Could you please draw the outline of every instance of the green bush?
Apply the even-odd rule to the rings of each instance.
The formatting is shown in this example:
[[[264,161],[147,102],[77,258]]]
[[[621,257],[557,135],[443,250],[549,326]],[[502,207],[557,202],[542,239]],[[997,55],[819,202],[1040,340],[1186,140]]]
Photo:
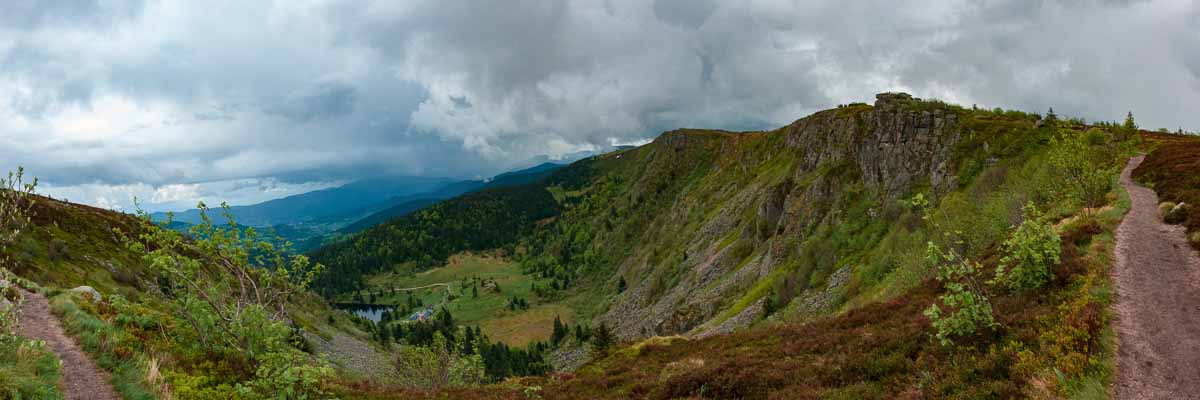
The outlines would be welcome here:
[[[164,330],[172,336],[170,351],[183,362],[198,365],[212,363],[216,380],[175,378],[198,397],[213,395],[232,387],[240,398],[270,398],[307,399],[325,397],[320,382],[334,373],[321,361],[310,359],[287,341],[292,333],[286,306],[293,297],[303,293],[322,268],[320,264],[310,264],[306,256],[291,255],[288,244],[279,245],[261,240],[253,229],[239,230],[227,208],[223,205],[228,227],[216,227],[208,217],[208,208],[201,202],[201,222],[192,228],[189,239],[178,232],[153,226],[148,216],[142,215],[145,226],[141,234],[125,243],[129,249],[142,253],[145,261],[162,273],[171,300],[162,305],[176,321]],[[146,323],[126,316],[127,329]]]
[[[1167,212],[1163,214],[1163,219],[1166,224],[1182,224],[1186,222],[1189,216],[1189,205],[1183,203],[1179,203],[1170,208]]]
[[[1051,275],[1050,267],[1060,264],[1061,241],[1051,224],[1039,221],[1037,209],[1031,204],[1026,206],[1026,218],[1002,245],[1003,257],[996,271],[995,282],[1015,291],[1035,289],[1041,286],[1049,280]]]
[[[1159,215],[1165,219],[1166,217],[1171,211],[1175,206],[1175,202],[1166,201],[1159,203],[1158,207]]]
[[[1093,145],[1087,134],[1079,134],[1071,132],[1064,132],[1061,137],[1053,141],[1050,156],[1050,162],[1055,172],[1068,183],[1063,194],[1081,202],[1085,208],[1083,214],[1090,219],[1096,208],[1105,203],[1105,198],[1111,187],[1112,182],[1111,178],[1119,168],[1114,162],[1120,153],[1117,144],[1107,145]]]
[[[923,312],[928,317],[936,331],[935,336],[942,345],[953,345],[952,337],[964,337],[972,335],[982,328],[990,328],[996,326],[991,303],[973,277],[978,269],[978,264],[958,256],[951,251],[945,252],[930,241],[928,253],[930,260],[937,264],[937,279],[947,292],[939,296],[939,301],[931,305]]]
[[[941,231],[950,244],[944,248],[932,241],[927,242],[926,258],[936,269],[936,278],[946,291],[938,297],[938,301],[926,308],[923,314],[930,319],[932,325],[936,331],[935,336],[943,346],[953,345],[953,337],[966,337],[974,334],[979,330],[996,326],[992,305],[982,287],[976,279],[979,264],[960,254],[955,248],[963,246],[962,231],[942,231],[943,224],[934,214],[927,199],[919,193],[910,201],[910,205],[923,211],[923,218],[934,231]]]

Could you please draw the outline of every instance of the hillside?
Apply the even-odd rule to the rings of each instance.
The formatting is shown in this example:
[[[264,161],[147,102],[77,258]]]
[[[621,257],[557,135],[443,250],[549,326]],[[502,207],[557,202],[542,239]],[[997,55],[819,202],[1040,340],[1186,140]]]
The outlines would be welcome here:
[[[608,397],[669,398],[710,393],[718,397],[762,398],[804,392],[800,397],[889,398],[919,392],[971,398],[1102,391],[1110,372],[1112,344],[1102,337],[1107,318],[1107,271],[1112,232],[1124,209],[1112,184],[1120,163],[1130,153],[1131,135],[1113,124],[1090,125],[1014,111],[968,109],[898,94],[880,94],[874,105],[854,104],[816,113],[774,131],[740,133],[700,130],[671,130],[648,145],[579,161],[520,191],[551,193],[560,211],[525,235],[515,231],[496,242],[518,261],[536,289],[528,302],[536,307],[567,306],[583,325],[606,326],[627,343],[649,342],[616,351],[579,370],[574,381],[533,381],[550,398]],[[942,290],[934,279],[938,271],[927,258],[928,243],[936,243],[982,265],[973,268],[989,277],[1001,262],[1002,244],[1027,217],[1026,205],[1040,209],[1038,220],[1051,220],[1065,244],[1050,285],[1031,293],[988,286],[1000,327],[948,353],[929,336],[932,321],[922,311]],[[357,279],[368,291],[388,285],[390,274],[441,268],[442,257],[423,261],[396,252],[392,258],[350,264],[375,268],[346,271],[347,284]],[[1102,187],[1076,192],[1062,155],[1088,167]],[[813,362],[829,369],[827,381],[765,373],[809,369]],[[931,199],[935,225],[908,201],[918,194]],[[915,367],[929,372],[936,386],[910,380]],[[368,230],[357,237],[358,243],[393,243]],[[1104,212],[1077,218],[1081,205],[1104,205]],[[824,337],[796,348],[787,337]],[[344,264],[316,252],[313,256],[340,271]],[[1056,370],[1063,374],[1059,382],[1036,387]],[[896,362],[881,370],[858,370],[885,360]],[[450,246],[437,254],[479,249]],[[1081,334],[1051,343],[1035,339]],[[787,359],[770,361],[773,354],[789,354]],[[977,378],[949,378],[961,374],[978,374]],[[1024,363],[1020,370],[997,366]],[[1010,350],[988,349],[1007,342]]]
[[[112,379],[112,383],[124,398],[157,398],[163,394],[161,387],[172,387],[177,398],[207,398],[220,385],[229,386],[245,378],[234,371],[222,371],[211,363],[235,362],[233,357],[206,358],[195,353],[197,343],[178,334],[175,328],[186,328],[177,317],[166,313],[180,289],[171,274],[147,261],[146,253],[127,246],[129,240],[159,230],[131,215],[35,196],[29,214],[31,224],[17,236],[16,244],[0,247],[0,261],[7,261],[0,268],[0,287],[16,280],[27,290],[49,299],[49,308],[53,315],[27,315],[21,318],[59,319],[63,327]],[[304,349],[314,355],[330,359],[332,368],[340,376],[358,379],[387,377],[376,368],[386,361],[382,352],[368,340],[370,335],[355,323],[355,319],[334,309],[311,293],[298,293],[281,305],[287,309],[287,318]],[[69,289],[89,285],[104,299],[88,299]],[[0,387],[7,387],[7,381],[0,377]],[[12,278],[5,277],[9,269],[14,274]],[[151,370],[160,376],[152,379]],[[0,342],[8,343],[0,333]],[[218,274],[210,277],[215,284]]]
[[[557,296],[592,300],[574,302],[578,312],[612,324],[623,338],[728,330],[754,321],[769,293],[781,309],[806,291],[806,298],[784,311],[789,314],[823,314],[856,296],[896,295],[919,282],[920,276],[889,276],[893,272],[914,269],[924,242],[893,223],[906,213],[898,200],[927,189],[939,197],[969,189],[986,196],[991,186],[970,187],[976,176],[997,160],[1031,156],[1026,150],[1048,139],[1029,114],[977,111],[917,100],[902,94],[884,94],[873,105],[857,104],[820,112],[775,131],[742,133],[694,130],[669,131],[648,145],[576,162],[523,191],[553,193],[563,212],[557,219],[525,236],[515,234],[495,243],[502,245],[521,243],[523,267],[564,287],[582,284]],[[362,279],[357,271],[388,271],[399,265],[420,261],[419,267],[431,267],[455,252],[480,249],[453,245],[435,253],[430,263],[389,249],[390,258],[343,262],[328,255],[346,245],[315,251],[312,256],[351,279]],[[1008,221],[995,221],[970,244],[976,253],[1000,236]],[[363,232],[356,241],[377,245],[355,248],[364,255],[397,243],[377,236],[389,231]],[[1018,211],[1026,196],[994,199],[989,206]],[[812,298],[832,285],[837,299]],[[889,249],[884,255],[870,254],[883,241]],[[617,294],[618,280],[626,280],[630,290]],[[965,193],[948,197],[961,202]]]

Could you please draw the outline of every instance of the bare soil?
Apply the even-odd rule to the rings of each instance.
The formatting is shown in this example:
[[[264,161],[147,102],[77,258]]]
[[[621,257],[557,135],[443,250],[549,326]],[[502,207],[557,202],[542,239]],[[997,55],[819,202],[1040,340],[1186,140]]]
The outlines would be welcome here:
[[[1153,191],[1138,184],[1131,179],[1131,171],[1142,162],[1143,156],[1131,159],[1122,173],[1120,182],[1128,192],[1132,201],[1131,208],[1118,228],[1113,279],[1116,289],[1115,313],[1118,348],[1116,359],[1116,378],[1112,390],[1113,399],[1200,399],[1200,259],[1187,241],[1183,227],[1164,224],[1157,208],[1159,198]]]
[[[45,296],[39,293],[24,292],[25,300],[21,307],[21,317],[18,329],[18,334],[27,338],[45,341],[47,347],[57,354],[62,362],[62,381],[60,385],[66,400],[119,400],[120,398],[109,382],[109,374],[99,368],[82,350],[73,339],[65,334],[56,316],[51,313],[49,303]]]

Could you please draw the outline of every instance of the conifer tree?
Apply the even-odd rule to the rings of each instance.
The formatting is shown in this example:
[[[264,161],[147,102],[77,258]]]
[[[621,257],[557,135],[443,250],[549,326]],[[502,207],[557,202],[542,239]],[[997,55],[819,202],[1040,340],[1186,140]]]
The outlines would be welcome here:
[[[566,335],[566,329],[559,318],[556,314],[553,324],[552,342],[554,346],[557,346]]]
[[[610,328],[606,324],[602,323],[594,330],[593,334],[592,343],[596,350],[603,353],[614,344],[615,338]]]
[[[1129,111],[1125,120],[1122,127],[1128,131],[1134,131],[1138,130],[1138,126],[1135,121],[1134,117],[1131,111]]]

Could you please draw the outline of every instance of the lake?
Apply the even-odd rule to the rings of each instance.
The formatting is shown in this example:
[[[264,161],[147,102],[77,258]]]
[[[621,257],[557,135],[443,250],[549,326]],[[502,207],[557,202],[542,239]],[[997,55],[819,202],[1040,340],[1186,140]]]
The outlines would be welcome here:
[[[337,303],[333,304],[336,308],[350,312],[360,317],[376,322],[380,321],[384,312],[394,312],[395,308],[393,306],[377,305],[354,303]]]

